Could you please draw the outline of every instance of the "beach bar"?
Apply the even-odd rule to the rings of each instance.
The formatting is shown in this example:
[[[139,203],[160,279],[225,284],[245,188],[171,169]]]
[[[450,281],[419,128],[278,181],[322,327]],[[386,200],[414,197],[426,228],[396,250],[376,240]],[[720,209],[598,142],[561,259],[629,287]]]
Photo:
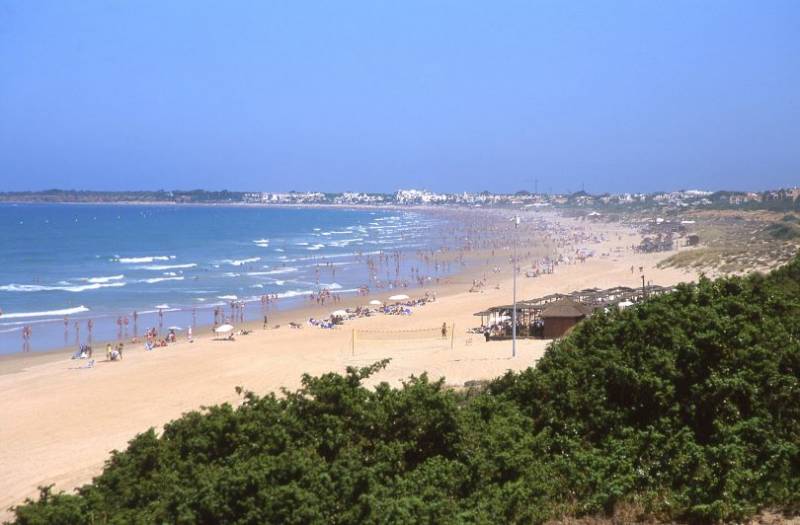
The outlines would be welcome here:
[[[598,310],[610,308],[622,308],[632,305],[649,297],[669,292],[673,288],[652,285],[636,288],[621,286],[606,289],[592,288],[575,291],[568,294],[556,293],[533,299],[517,302],[517,336],[524,338],[529,337],[551,339],[561,337],[582,320]],[[481,331],[488,334],[489,339],[507,339],[511,337],[512,329],[511,324],[513,305],[499,305],[473,314],[481,318]]]

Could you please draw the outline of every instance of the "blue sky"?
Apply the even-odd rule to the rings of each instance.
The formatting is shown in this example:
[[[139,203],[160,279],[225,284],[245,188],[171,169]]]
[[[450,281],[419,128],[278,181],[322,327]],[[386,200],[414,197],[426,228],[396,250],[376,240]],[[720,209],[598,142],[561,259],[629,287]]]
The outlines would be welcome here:
[[[114,189],[356,190],[389,191],[405,186],[444,191],[509,191],[532,189],[537,178],[539,191],[647,191],[684,188],[758,189],[794,185],[800,181],[800,1],[501,1],[305,2],[301,0],[240,2],[6,0],[0,3],[0,191],[49,188]]]

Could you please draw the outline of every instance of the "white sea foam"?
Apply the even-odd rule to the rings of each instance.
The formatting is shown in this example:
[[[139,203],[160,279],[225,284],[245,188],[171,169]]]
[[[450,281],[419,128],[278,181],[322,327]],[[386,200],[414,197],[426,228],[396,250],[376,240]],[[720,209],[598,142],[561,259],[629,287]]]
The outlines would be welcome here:
[[[77,307],[55,310],[36,312],[5,313],[0,316],[0,320],[3,320],[19,318],[42,317],[47,316],[60,316],[71,315],[89,311],[89,308],[82,305]]]
[[[160,271],[176,269],[187,269],[197,267],[197,263],[188,263],[184,264],[160,265],[154,265],[138,266],[133,269],[138,269],[156,271]]]
[[[184,280],[184,276],[179,276],[175,277],[163,277],[144,279],[138,282],[152,284],[165,281],[180,281]]]
[[[132,257],[118,257],[118,262],[125,264],[147,263],[151,263],[154,261],[162,261],[171,260],[177,257],[173,255],[168,256],[154,256]]]
[[[276,253],[277,252],[281,252],[282,253],[285,251],[281,248],[275,248]]]
[[[169,312],[180,311],[180,308],[172,308],[165,304],[155,306],[156,310],[148,310],[137,312],[140,314],[153,314],[158,313],[159,310],[163,312]]]
[[[276,294],[278,298],[290,298],[300,296],[311,295],[313,292],[310,290],[292,290]]]
[[[311,246],[309,246],[305,249],[315,251],[325,247],[325,245],[323,244],[315,244]]]
[[[83,278],[79,279],[79,280],[91,283],[107,283],[113,281],[124,279],[124,275],[120,274],[120,275],[109,276],[105,277],[97,277]]]
[[[226,260],[222,262],[235,266],[241,266],[245,264],[261,261],[261,257],[251,257],[253,258],[249,258],[237,260]]]
[[[365,239],[358,237],[360,238],[341,239],[331,242],[328,246],[335,247],[346,247],[350,244],[363,241]]]
[[[222,295],[224,296],[220,296],[216,297],[219,299],[226,300],[236,300],[239,298],[235,295]]]
[[[83,285],[70,285],[67,283],[58,286],[44,285],[30,285],[12,284],[0,286],[0,291],[15,292],[28,292],[51,291],[58,291],[79,292],[98,289],[108,287],[118,287],[125,286],[125,282],[112,282],[110,283],[94,283]]]

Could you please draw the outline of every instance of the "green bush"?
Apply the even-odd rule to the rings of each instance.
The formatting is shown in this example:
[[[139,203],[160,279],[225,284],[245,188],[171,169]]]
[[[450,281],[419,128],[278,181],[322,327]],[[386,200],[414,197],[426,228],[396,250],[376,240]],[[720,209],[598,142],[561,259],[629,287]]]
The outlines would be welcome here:
[[[795,513],[800,507],[800,258],[767,276],[755,275],[744,278],[705,279],[626,310],[596,314],[549,348],[537,367],[499,377],[481,393],[466,395],[445,389],[442,382],[413,376],[398,390],[383,384],[369,390],[360,383],[387,363],[304,379],[299,391],[263,396],[245,392],[240,407],[222,405],[187,414],[166,426],[160,436],[151,429],[132,440],[125,451],[113,453],[102,474],[72,496],[43,489],[38,499],[14,508],[16,523],[539,523],[566,515],[611,514],[624,507],[654,518],[702,523],[741,520],[767,507]]]

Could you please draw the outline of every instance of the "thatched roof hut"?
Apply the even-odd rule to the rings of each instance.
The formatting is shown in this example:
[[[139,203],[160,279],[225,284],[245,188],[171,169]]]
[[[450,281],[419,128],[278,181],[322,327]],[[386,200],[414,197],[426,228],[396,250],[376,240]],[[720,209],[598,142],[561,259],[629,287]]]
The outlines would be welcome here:
[[[541,314],[544,325],[544,337],[550,339],[560,337],[579,322],[590,314],[591,310],[582,304],[570,299],[561,299],[546,306]]]

